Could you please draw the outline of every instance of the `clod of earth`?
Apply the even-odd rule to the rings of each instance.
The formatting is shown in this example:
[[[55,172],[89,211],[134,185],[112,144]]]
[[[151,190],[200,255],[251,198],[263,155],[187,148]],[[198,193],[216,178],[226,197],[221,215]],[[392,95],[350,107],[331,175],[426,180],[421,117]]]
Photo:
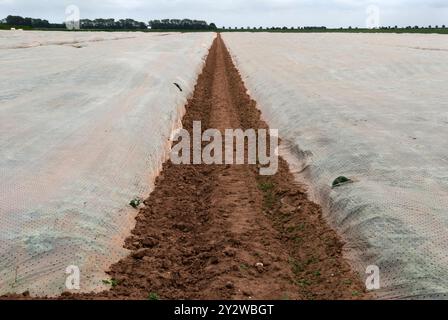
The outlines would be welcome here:
[[[133,252],[132,255],[133,258],[138,260],[142,259],[146,256],[149,256],[151,254],[151,250],[147,248],[143,248],[145,249],[140,249],[136,251]]]

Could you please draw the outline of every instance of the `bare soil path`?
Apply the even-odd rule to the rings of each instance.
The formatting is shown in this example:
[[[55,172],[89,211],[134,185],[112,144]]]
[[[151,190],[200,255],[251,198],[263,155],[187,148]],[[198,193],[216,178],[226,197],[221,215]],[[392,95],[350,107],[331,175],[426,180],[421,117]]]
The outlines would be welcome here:
[[[335,232],[329,228],[324,220],[319,206],[309,201],[303,187],[296,183],[284,160],[280,159],[278,174],[274,176],[260,176],[256,165],[175,165],[168,160],[164,165],[163,170],[157,180],[155,189],[145,202],[146,207],[140,210],[135,228],[126,242],[126,247],[132,251],[131,255],[112,266],[109,273],[114,285],[111,290],[97,294],[63,295],[63,298],[98,299],[146,299],[150,297],[164,299],[359,299],[365,297],[362,284],[342,256],[342,244]],[[253,129],[266,128],[254,101],[247,95],[244,85],[221,38],[217,37],[211,49],[204,69],[198,80],[193,97],[189,101],[183,121],[183,127],[192,132],[192,121],[201,121],[203,130],[214,128],[221,130],[229,128]]]

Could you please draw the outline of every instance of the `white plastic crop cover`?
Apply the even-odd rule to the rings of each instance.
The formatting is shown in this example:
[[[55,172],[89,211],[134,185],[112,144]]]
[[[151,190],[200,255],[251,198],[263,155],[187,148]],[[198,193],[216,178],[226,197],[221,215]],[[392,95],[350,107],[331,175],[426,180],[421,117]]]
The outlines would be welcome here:
[[[338,34],[307,34],[225,33],[224,38],[252,96],[256,100],[271,128],[278,128],[285,145],[283,150],[300,177],[308,180],[311,194],[322,204],[329,220],[347,240],[347,256],[365,280],[366,269],[370,264],[380,267],[380,290],[376,293],[383,298],[447,298],[448,286],[448,35]],[[339,175],[354,179],[354,183],[331,189],[332,183]]]
[[[214,33],[164,34],[149,33],[49,32],[1,31],[0,37],[0,294],[29,290],[33,294],[53,295],[65,290],[66,268],[70,265],[79,266],[81,273],[81,290],[100,289],[108,267],[128,253],[122,247],[125,238],[133,227],[136,211],[128,205],[133,198],[147,196],[167,154],[168,140],[173,130],[179,126],[187,98],[191,94],[209,48],[214,37]],[[173,83],[178,83],[184,91],[179,90]]]

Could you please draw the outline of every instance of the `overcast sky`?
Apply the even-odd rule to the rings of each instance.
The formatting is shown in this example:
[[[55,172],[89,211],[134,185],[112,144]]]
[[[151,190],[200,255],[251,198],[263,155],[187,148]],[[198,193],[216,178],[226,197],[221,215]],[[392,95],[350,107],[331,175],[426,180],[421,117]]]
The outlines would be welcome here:
[[[448,0],[0,0],[0,19],[10,14],[47,19],[51,22],[65,22],[65,7],[71,4],[79,6],[81,18],[131,18],[145,22],[151,19],[176,18],[187,18],[207,20],[221,26],[305,26],[324,25],[329,27],[350,26],[365,26],[367,17],[366,9],[370,5],[377,5],[380,10],[380,25],[448,25]]]

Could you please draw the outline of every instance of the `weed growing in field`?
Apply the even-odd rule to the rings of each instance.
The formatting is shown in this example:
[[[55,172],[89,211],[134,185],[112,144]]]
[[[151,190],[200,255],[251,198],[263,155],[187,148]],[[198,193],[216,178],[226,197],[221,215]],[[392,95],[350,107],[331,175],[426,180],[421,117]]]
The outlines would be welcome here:
[[[353,297],[356,297],[360,295],[361,294],[357,291],[353,291],[352,294]]]
[[[311,281],[307,279],[300,279],[298,282],[299,285],[303,287],[309,286],[311,285]]]
[[[265,196],[264,202],[265,206],[269,209],[272,209],[276,201],[274,200],[276,200],[275,196],[272,192],[268,192]]]
[[[350,286],[353,282],[350,280],[344,280],[343,283],[345,285]]]
[[[148,298],[148,300],[157,301],[155,300],[160,300],[160,298],[157,293],[149,293]]]
[[[275,194],[274,190],[275,186],[273,182],[268,181],[264,181],[266,182],[260,182],[258,186],[259,189],[264,193],[264,197],[263,202],[264,206],[269,209],[272,209],[277,200]]]
[[[264,192],[267,192],[273,189],[274,188],[274,184],[271,182],[263,182],[259,184],[259,189]]]
[[[138,208],[138,207],[142,202],[143,201],[139,198],[135,198],[131,200],[129,204],[131,206],[136,209]]]
[[[102,280],[103,284],[110,285],[112,287],[116,287],[119,283],[119,281],[115,279],[111,278],[113,279],[107,280]]]
[[[249,267],[248,265],[243,263],[243,264],[240,265],[240,270],[245,271],[246,271],[250,268]]]
[[[297,245],[299,245],[303,243],[303,239],[300,237],[297,237],[293,238],[294,243]]]
[[[344,176],[340,176],[333,181],[332,185],[333,189],[335,187],[341,186],[345,184],[353,182],[352,181],[352,180]]]
[[[293,258],[290,258],[289,262],[291,266],[293,273],[296,275],[304,271],[304,266],[300,262]]]

